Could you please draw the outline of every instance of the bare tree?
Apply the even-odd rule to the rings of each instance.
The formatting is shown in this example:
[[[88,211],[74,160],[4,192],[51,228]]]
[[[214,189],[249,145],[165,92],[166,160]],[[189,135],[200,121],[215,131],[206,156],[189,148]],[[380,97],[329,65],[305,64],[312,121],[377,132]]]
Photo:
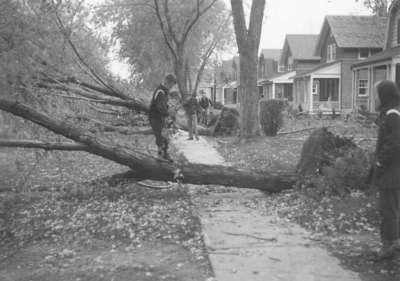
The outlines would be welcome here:
[[[389,1],[387,0],[363,0],[363,4],[374,14],[380,16],[387,16],[388,14],[388,7]],[[360,0],[356,0],[357,3]]]

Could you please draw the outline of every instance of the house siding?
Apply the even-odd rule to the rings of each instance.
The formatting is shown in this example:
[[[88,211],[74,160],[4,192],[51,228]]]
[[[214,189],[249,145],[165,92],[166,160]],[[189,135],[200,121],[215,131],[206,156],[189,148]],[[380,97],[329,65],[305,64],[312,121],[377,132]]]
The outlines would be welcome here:
[[[265,72],[263,74],[263,78],[267,78],[272,76],[276,74],[277,74],[277,70],[278,64],[275,60],[271,59],[265,59],[265,63],[264,61],[265,67]]]
[[[340,56],[337,58],[342,59],[358,59],[359,55],[359,49],[355,48],[340,48]]]
[[[398,46],[398,22],[400,19],[400,10],[398,9],[396,9],[395,14],[392,19],[391,21],[392,24],[390,28],[390,33],[389,37],[390,39],[389,44],[389,48],[392,48]]]
[[[336,46],[336,53],[337,51],[337,54],[339,49],[335,40],[333,36],[332,38],[332,34],[330,30],[329,29],[328,41],[327,39],[322,47],[322,55],[321,53],[322,58],[321,62],[327,63],[327,46],[333,44],[337,45]]]
[[[357,70],[362,70],[367,71],[367,73],[371,72],[369,71],[371,70],[367,67],[365,68],[357,69],[354,73],[353,71],[354,83],[353,88],[354,94],[353,92],[355,102],[354,105],[353,104],[355,110],[359,110],[361,107],[365,107],[368,110],[370,110],[370,104],[369,99],[371,95],[371,88],[368,89],[368,96],[359,96],[358,93],[358,79]],[[370,79],[368,79],[368,82],[370,88],[371,81],[370,83]],[[368,78],[370,78],[369,75],[369,74],[368,74]]]
[[[319,61],[315,61],[301,60],[297,60],[295,64],[295,70],[297,71],[301,71],[310,70],[320,63]]]

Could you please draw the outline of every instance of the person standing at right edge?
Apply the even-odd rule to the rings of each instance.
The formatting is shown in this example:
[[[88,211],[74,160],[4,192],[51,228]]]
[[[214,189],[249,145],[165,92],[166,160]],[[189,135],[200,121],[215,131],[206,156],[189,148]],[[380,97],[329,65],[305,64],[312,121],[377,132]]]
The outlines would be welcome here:
[[[375,87],[375,103],[376,111],[380,113],[376,123],[378,126],[378,138],[376,146],[375,162],[372,183],[379,188],[379,208],[381,219],[381,224],[380,231],[382,246],[380,250],[376,255],[376,260],[390,259],[395,257],[396,253],[400,248],[400,165],[400,111],[399,113],[400,97],[399,90],[394,82],[385,80],[378,83]]]
[[[176,78],[173,74],[168,74],[164,79],[163,84],[159,85],[154,92],[153,95],[150,106],[149,115],[149,121],[154,134],[156,139],[156,144],[158,148],[158,156],[168,161],[173,162],[168,152],[168,148],[169,142],[168,138],[163,134],[163,132],[170,121],[168,119],[169,115],[168,104],[168,99],[169,91],[176,83]]]

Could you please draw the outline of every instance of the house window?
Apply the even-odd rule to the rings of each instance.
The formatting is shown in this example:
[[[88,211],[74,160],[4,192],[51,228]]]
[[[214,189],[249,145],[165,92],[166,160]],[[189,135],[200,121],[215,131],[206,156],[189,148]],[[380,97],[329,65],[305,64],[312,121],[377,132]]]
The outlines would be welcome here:
[[[313,95],[317,95],[319,94],[319,90],[320,84],[318,80],[313,80],[313,84],[312,93]]]
[[[281,64],[279,64],[278,67],[278,72],[285,72],[285,66]]]
[[[368,49],[360,49],[359,52],[359,59],[364,59],[369,57],[370,53]]]
[[[368,75],[368,70],[366,69],[362,69],[357,71],[357,92],[358,96],[367,96],[368,94],[368,86],[369,82]]]
[[[358,82],[358,95],[361,96],[367,96],[368,94],[368,80],[366,79],[359,79]]]
[[[328,62],[333,61],[336,59],[336,44],[329,44],[327,47],[327,60]]]
[[[286,70],[290,71],[293,71],[293,68],[294,60],[292,56],[288,58],[288,69]]]

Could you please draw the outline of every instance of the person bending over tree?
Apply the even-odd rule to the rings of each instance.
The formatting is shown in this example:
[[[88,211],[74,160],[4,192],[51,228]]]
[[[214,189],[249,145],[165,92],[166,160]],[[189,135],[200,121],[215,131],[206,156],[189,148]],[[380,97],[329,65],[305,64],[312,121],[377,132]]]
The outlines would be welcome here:
[[[150,124],[156,139],[156,144],[158,148],[158,156],[168,161],[173,162],[168,152],[168,147],[169,141],[165,134],[163,133],[167,127],[167,126],[171,126],[172,120],[169,118],[168,101],[169,90],[176,84],[176,78],[173,74],[169,74],[165,76],[163,84],[159,85],[154,92],[153,95],[150,106],[149,114],[149,118]]]

